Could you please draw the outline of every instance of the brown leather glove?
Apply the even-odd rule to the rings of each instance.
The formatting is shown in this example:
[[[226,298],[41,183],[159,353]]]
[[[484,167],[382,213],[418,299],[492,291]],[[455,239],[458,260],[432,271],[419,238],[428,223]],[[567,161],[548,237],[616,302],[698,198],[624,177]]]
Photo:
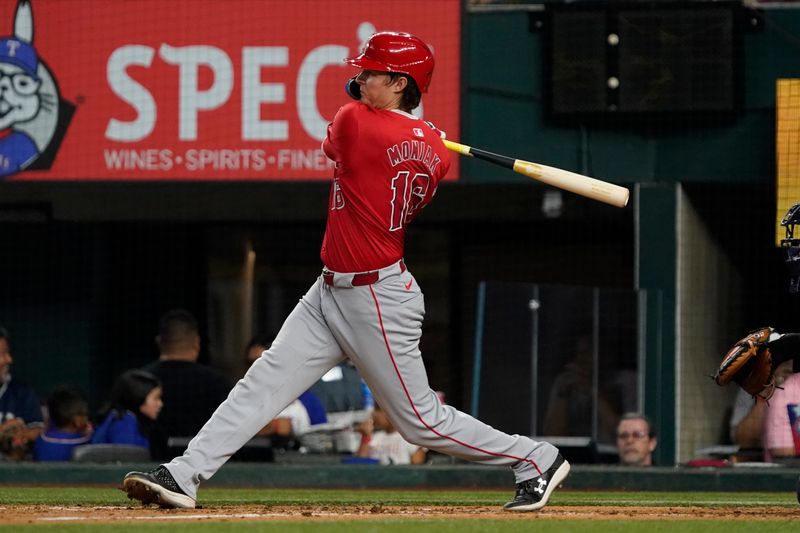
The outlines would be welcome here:
[[[768,400],[774,392],[775,388],[774,372],[775,367],[768,343],[770,336],[774,331],[772,327],[765,327],[753,331],[733,345],[728,351],[721,362],[714,378],[716,383],[721,386],[732,382],[737,383],[740,387],[753,396],[759,396]]]

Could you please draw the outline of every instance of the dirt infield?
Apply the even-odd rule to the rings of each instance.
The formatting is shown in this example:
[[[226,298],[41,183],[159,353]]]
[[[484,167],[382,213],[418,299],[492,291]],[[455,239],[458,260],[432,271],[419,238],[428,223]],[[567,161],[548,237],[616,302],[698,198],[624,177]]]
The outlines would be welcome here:
[[[800,510],[781,507],[671,507],[637,506],[549,506],[537,513],[510,513],[497,507],[477,506],[362,506],[358,505],[288,506],[230,505],[191,509],[161,509],[157,507],[123,506],[64,507],[39,505],[0,505],[2,524],[38,524],[58,522],[89,522],[94,523],[184,521],[253,521],[362,520],[396,518],[446,518],[527,519],[628,520],[732,519],[761,520],[800,519]]]

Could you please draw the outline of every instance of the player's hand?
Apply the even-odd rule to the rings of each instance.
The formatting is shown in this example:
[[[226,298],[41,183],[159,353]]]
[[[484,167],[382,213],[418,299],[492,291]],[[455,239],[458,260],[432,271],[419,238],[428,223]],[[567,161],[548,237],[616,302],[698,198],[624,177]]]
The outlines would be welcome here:
[[[438,128],[430,121],[425,121],[425,122],[441,139],[445,139],[446,137],[446,132]]]

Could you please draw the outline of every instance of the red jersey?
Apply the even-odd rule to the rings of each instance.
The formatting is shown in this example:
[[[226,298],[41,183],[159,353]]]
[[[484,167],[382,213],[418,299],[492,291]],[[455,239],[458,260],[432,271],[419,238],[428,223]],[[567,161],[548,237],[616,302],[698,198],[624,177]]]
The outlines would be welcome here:
[[[321,251],[322,263],[331,270],[341,272],[362,272],[376,270],[390,265],[403,257],[405,231],[407,226],[433,197],[440,182],[450,167],[450,157],[438,133],[425,122],[401,110],[378,110],[360,102],[351,102],[340,108],[329,128],[322,146],[325,154],[336,163],[333,183],[331,189],[327,225]]]

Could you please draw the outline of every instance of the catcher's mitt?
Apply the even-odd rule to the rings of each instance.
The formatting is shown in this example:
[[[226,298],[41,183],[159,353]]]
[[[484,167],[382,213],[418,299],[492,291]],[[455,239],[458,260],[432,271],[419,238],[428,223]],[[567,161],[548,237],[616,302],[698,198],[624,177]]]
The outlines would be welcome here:
[[[714,377],[715,381],[718,385],[725,385],[733,381],[752,396],[760,396],[765,399],[770,399],[775,389],[773,358],[767,343],[774,330],[768,326],[753,331],[733,345],[728,351],[722,361]]]

